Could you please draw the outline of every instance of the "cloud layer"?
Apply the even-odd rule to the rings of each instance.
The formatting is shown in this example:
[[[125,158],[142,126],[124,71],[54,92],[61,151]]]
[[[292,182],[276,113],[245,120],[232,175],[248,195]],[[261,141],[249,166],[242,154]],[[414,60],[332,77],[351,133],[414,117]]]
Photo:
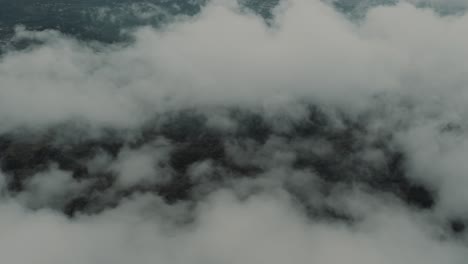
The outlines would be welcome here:
[[[290,0],[272,4],[271,16],[262,16],[236,2],[219,0],[206,3],[198,14],[171,16],[164,25],[125,27],[126,41],[108,44],[87,40],[52,29],[32,30],[19,25],[0,58],[0,257],[8,263],[231,263],[464,263],[467,258],[465,226],[468,217],[466,188],[468,184],[464,159],[468,153],[467,122],[468,49],[466,1],[405,1],[379,4],[354,1],[368,8],[363,18],[356,19],[343,12],[338,1]],[[134,9],[150,23],[155,13]],[[455,8],[458,12],[440,12],[445,8]]]

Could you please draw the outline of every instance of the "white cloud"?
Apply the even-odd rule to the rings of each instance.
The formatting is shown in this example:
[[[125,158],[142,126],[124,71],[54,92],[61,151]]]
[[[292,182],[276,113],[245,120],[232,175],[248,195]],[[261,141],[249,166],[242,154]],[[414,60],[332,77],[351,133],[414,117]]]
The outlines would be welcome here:
[[[322,185],[317,172],[297,169],[293,165],[301,151],[323,157],[332,156],[337,150],[323,138],[296,138],[269,137],[263,145],[253,140],[223,141],[228,160],[242,167],[253,166],[262,169],[251,178],[232,178],[228,184],[241,198],[230,192],[211,189],[197,201],[168,204],[155,195],[133,195],[94,214],[67,218],[53,208],[64,206],[64,196],[78,193],[87,182],[74,179],[71,173],[52,167],[47,171],[33,175],[26,183],[25,192],[0,198],[0,254],[7,263],[87,263],[164,263],[171,264],[194,263],[272,263],[464,263],[468,256],[462,242],[467,238],[456,239],[437,222],[446,217],[466,215],[467,166],[464,161],[467,151],[466,132],[462,129],[441,133],[441,125],[452,122],[463,128],[467,126],[468,44],[468,15],[442,16],[429,9],[423,9],[407,2],[372,8],[362,21],[351,21],[322,1],[291,0],[280,3],[270,27],[257,15],[243,12],[231,1],[210,2],[198,16],[180,18],[163,28],[140,27],[133,32],[134,43],[103,45],[84,43],[53,31],[32,32],[19,28],[14,38],[39,40],[43,44],[5,54],[0,60],[0,132],[11,132],[15,128],[37,129],[72,120],[83,120],[98,128],[133,128],[153,118],[155,114],[183,109],[198,109],[207,119],[208,127],[227,134],[239,129],[239,124],[224,112],[229,107],[251,110],[265,118],[279,134],[291,132],[292,126],[306,119],[308,114],[305,106],[310,103],[332,114],[342,110],[351,117],[366,117],[366,124],[375,135],[352,135],[362,141],[363,150],[356,151],[370,166],[384,164],[385,154],[365,144],[380,135],[397,135],[389,145],[402,148],[408,163],[405,171],[412,180],[423,182],[439,194],[435,210],[419,211],[405,205],[390,195],[345,188],[321,192]],[[171,151],[179,146],[168,141],[156,141],[136,148],[126,146],[114,157],[101,153],[86,163],[89,172],[110,171],[116,176],[115,190],[168,182],[173,175],[169,167]],[[302,205],[283,189],[290,183],[316,207],[325,205],[356,218],[354,224],[335,222],[306,216]],[[193,180],[201,184],[214,173],[224,173],[221,162],[207,159],[198,161],[187,169]],[[330,128],[347,129],[338,120]],[[5,185],[5,175],[0,173],[0,191]]]
[[[129,187],[136,186],[140,184],[150,184],[167,182],[171,177],[171,172],[167,165],[171,148],[169,144],[163,140],[158,141],[153,144],[155,146],[147,145],[139,149],[133,150],[128,149],[122,150],[117,158],[110,166],[110,170],[117,174],[117,184],[122,187]]]
[[[381,204],[381,212],[369,213],[368,219],[356,228],[350,228],[342,224],[312,223],[297,211],[288,200],[269,195],[260,195],[241,202],[228,193],[221,192],[214,195],[197,211],[196,221],[185,227],[169,227],[164,220],[147,212],[148,208],[158,209],[158,202],[150,197],[144,197],[128,202],[113,210],[97,216],[69,220],[47,211],[27,212],[13,203],[2,204],[0,210],[4,216],[0,221],[0,231],[2,235],[0,239],[2,258],[10,263],[101,263],[230,263],[320,263],[358,262],[364,263],[462,263],[466,257],[466,250],[461,246],[448,242],[441,241],[425,232],[424,222],[401,209]]]
[[[346,107],[367,104],[370,96],[380,92],[403,93],[418,97],[422,93],[427,94],[423,101],[443,96],[462,104],[457,98],[464,98],[463,84],[467,82],[465,60],[468,55],[465,48],[468,40],[463,33],[467,23],[466,15],[441,18],[429,10],[422,10],[407,4],[372,9],[362,24],[355,24],[327,5],[317,1],[295,0],[281,8],[271,29],[258,16],[243,13],[219,3],[208,5],[200,15],[173,23],[161,30],[144,27],[135,32],[135,44],[123,47],[108,47],[98,52],[54,32],[30,32],[20,29],[16,38],[42,39],[46,44],[28,51],[7,53],[0,63],[2,122],[5,130],[12,126],[49,124],[75,118],[82,118],[101,125],[126,126],[137,124],[155,112],[192,105],[249,104],[271,107],[277,102],[294,102],[298,99]],[[454,92],[447,95],[447,89]]]

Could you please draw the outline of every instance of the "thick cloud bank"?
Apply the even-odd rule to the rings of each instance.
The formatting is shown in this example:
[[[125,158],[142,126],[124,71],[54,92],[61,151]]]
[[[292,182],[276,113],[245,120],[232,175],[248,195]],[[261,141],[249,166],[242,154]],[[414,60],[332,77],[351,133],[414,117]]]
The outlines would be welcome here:
[[[269,1],[171,1],[96,2],[92,8],[82,3],[57,9],[86,17],[77,28],[61,27],[67,17],[40,23],[41,14],[25,23],[0,20],[0,259],[6,263],[88,264],[161,263],[169,264],[332,263],[465,263],[468,258],[466,227],[468,220],[468,167],[466,160],[468,153],[468,34],[467,1],[341,1],[297,0]],[[21,5],[4,4],[11,10],[23,10]]]

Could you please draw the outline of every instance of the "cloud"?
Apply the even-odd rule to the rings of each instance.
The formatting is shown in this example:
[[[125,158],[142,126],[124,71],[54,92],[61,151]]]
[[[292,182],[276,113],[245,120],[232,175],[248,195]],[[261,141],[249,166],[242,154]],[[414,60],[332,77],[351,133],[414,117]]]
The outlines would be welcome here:
[[[412,33],[418,30],[415,26],[407,28],[407,32],[399,32],[394,23],[400,21],[395,13],[406,12],[407,16],[419,16],[422,24],[425,19],[437,25],[443,24],[437,16],[406,5],[381,9],[382,15],[372,16],[365,25],[358,27],[330,7],[318,1],[296,1],[285,8],[279,8],[274,28],[268,27],[260,17],[239,12],[235,8],[217,4],[208,5],[201,14],[169,25],[163,31],[143,27],[134,33],[135,39],[133,44],[122,47],[111,47],[99,51],[52,31],[32,32],[19,29],[15,38],[39,40],[47,44],[20,53],[12,52],[4,56],[1,63],[2,93],[2,122],[8,126],[52,124],[74,118],[82,118],[88,121],[115,126],[127,126],[137,124],[155,112],[190,105],[234,104],[243,103],[264,105],[300,98],[326,103],[357,103],[364,97],[401,86],[402,68],[407,67],[409,62],[405,55],[421,56],[420,46],[416,44],[408,46],[388,46],[393,41],[410,44]],[[460,45],[451,54],[463,49],[463,37],[454,32],[452,39],[445,42]],[[436,54],[427,66],[417,65],[410,67],[414,71],[422,71],[438,62]],[[433,69],[427,69],[423,76],[431,76]],[[439,47],[429,48],[428,52],[437,53]],[[448,25],[454,27],[461,18]],[[382,35],[384,40],[374,39]],[[457,56],[460,66],[463,60]],[[311,26],[303,27],[304,22]]]
[[[19,29],[15,38],[39,40],[47,44],[19,53],[13,52],[5,54],[1,62],[2,94],[2,118],[5,129],[11,126],[53,124],[75,118],[111,126],[129,126],[141,123],[156,112],[193,105],[245,104],[269,106],[288,101],[306,100],[322,104],[354,106],[367,105],[372,95],[383,93],[403,93],[418,97],[420,93],[430,93],[424,101],[434,97],[447,96],[446,89],[454,90],[449,96],[459,98],[464,96],[466,39],[462,33],[466,23],[466,16],[443,18],[429,10],[420,9],[406,3],[371,9],[362,24],[357,25],[320,1],[293,1],[278,6],[273,27],[268,27],[260,17],[243,13],[219,3],[209,5],[198,15],[175,22],[160,30],[144,27],[134,32],[135,41],[129,45],[96,49],[52,31],[32,32]]]
[[[25,187],[26,191],[22,196],[18,197],[18,200],[23,200],[26,205],[33,208],[40,208],[45,206],[49,206],[55,208],[62,208],[68,197],[70,197],[84,190],[86,186],[82,183],[76,182],[72,177],[71,172],[60,170],[55,166],[46,171],[36,174],[27,182]]]
[[[2,236],[0,240],[2,256],[11,263],[64,263],[126,263],[130,262],[145,263],[204,263],[208,262],[225,263],[256,263],[260,262],[279,263],[302,263],[310,261],[317,263],[331,263],[348,261],[368,263],[439,263],[443,261],[450,263],[461,263],[466,257],[466,252],[463,247],[452,243],[435,240],[424,231],[424,225],[416,218],[410,216],[401,209],[384,206],[382,212],[373,213],[366,222],[352,229],[340,224],[310,223],[304,216],[297,212],[288,200],[277,196],[261,195],[242,202],[225,192],[219,192],[209,199],[196,212],[197,220],[188,226],[175,228],[168,226],[163,219],[154,216],[155,209],[162,210],[154,198],[146,197],[128,201],[118,208],[95,217],[83,217],[73,220],[65,219],[61,216],[47,211],[27,212],[13,203],[3,204],[1,208],[2,215],[1,228]]]
[[[134,150],[122,150],[115,162],[109,165],[111,170],[117,174],[117,183],[123,187],[130,187],[142,184],[160,183],[168,181],[171,177],[171,171],[167,169],[170,149],[170,145],[162,140],[154,143],[155,147],[148,145],[146,145],[140,149]]]
[[[7,263],[231,263],[459,263],[467,259],[465,226],[467,197],[466,156],[467,97],[468,17],[464,12],[442,15],[435,9],[421,7],[421,1],[401,1],[393,5],[371,6],[362,19],[352,20],[325,1],[290,0],[280,2],[267,20],[233,1],[211,1],[195,16],[175,16],[162,27],[141,26],[130,30],[131,42],[107,44],[85,41],[53,30],[33,31],[18,26],[11,43],[28,43],[24,49],[9,49],[0,59],[0,206],[0,254]],[[153,14],[138,9],[146,20]]]

